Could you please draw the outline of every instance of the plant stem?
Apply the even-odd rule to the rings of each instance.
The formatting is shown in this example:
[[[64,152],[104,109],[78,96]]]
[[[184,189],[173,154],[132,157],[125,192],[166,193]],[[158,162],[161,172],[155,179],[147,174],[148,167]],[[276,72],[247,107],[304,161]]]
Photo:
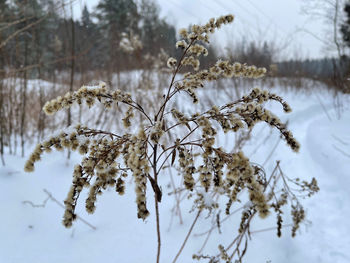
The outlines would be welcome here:
[[[154,191],[155,208],[156,216],[156,220],[157,240],[158,244],[157,249],[157,258],[156,263],[159,263],[160,257],[161,242],[160,227],[160,222],[158,202],[160,201],[158,194],[160,194],[156,191]],[[159,145],[155,144],[153,150],[153,164],[154,178],[154,182],[157,187],[158,185],[158,181],[157,162],[157,150],[158,146]]]
[[[156,217],[157,233],[158,246],[157,249],[157,258],[156,262],[159,263],[160,257],[161,241],[160,230],[160,226],[159,221],[160,223],[159,217],[159,213],[158,202],[156,192],[155,195],[155,203]]]
[[[173,263],[175,263],[178,258],[180,255],[182,251],[188,240],[189,236],[190,236],[193,229],[201,213],[201,211],[198,211],[198,212],[189,230],[189,232],[188,232],[186,237],[177,254],[172,262]]]
[[[159,120],[161,120],[163,119],[163,117],[166,105],[170,98],[169,96],[170,94],[171,89],[173,86],[175,79],[176,76],[180,69],[182,65],[181,63],[187,53],[187,52],[192,45],[196,40],[197,39],[193,39],[183,53],[172,76],[172,78],[168,89],[167,94],[162,105],[161,106],[158,112],[155,116],[155,121],[157,121],[158,119],[159,114],[160,116]]]

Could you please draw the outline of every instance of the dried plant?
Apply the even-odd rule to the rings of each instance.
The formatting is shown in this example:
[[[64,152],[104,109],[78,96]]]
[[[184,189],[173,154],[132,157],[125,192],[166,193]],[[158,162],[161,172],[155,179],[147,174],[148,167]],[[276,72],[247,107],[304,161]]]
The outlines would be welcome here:
[[[278,160],[270,175],[268,177],[261,166],[253,165],[259,175],[259,181],[262,182],[264,194],[271,211],[276,214],[277,226],[275,227],[252,231],[250,223],[258,213],[258,211],[253,203],[249,201],[243,205],[241,205],[230,214],[226,209],[226,216],[221,219],[220,214],[221,210],[217,209],[211,213],[212,220],[212,224],[209,229],[196,235],[197,237],[206,236],[201,248],[198,253],[193,255],[194,260],[207,259],[210,263],[219,262],[232,262],[233,258],[237,262],[242,262],[242,259],[246,252],[248,247],[248,242],[254,234],[259,232],[275,230],[278,237],[282,237],[282,227],[291,227],[291,236],[294,237],[301,224],[305,219],[305,212],[299,200],[299,199],[309,197],[319,191],[316,179],[313,177],[310,183],[304,181],[300,182],[299,178],[292,179],[285,175],[280,166],[280,162]],[[214,230],[218,229],[220,234],[220,228],[231,217],[241,211],[241,218],[238,229],[237,234],[227,246],[218,245],[219,253],[216,255],[204,255],[202,252],[206,245]],[[282,209],[290,204],[290,211],[292,218],[292,224],[283,225],[283,214],[288,209]],[[218,195],[213,191],[211,194],[212,198]]]
[[[90,87],[84,86],[77,91],[47,102],[43,108],[46,114],[51,115],[76,103],[80,105],[85,102],[90,108],[97,100],[109,109],[115,104],[125,108],[125,116],[121,118],[125,128],[122,134],[87,127],[79,124],[54,135],[49,139],[37,145],[25,165],[25,170],[29,172],[33,171],[35,162],[39,161],[43,152],[49,152],[54,148],[58,150],[68,149],[84,155],[81,164],[75,165],[72,186],[65,201],[64,226],[70,227],[76,218],[75,208],[83,188],[89,188],[89,194],[86,200],[86,210],[90,213],[94,213],[97,195],[109,187],[113,187],[121,196],[124,192],[126,178],[132,176],[134,181],[137,207],[137,217],[144,220],[149,216],[146,189],[150,185],[154,193],[158,247],[157,248],[157,263],[160,259],[161,237],[159,222],[160,215],[158,205],[163,195],[159,181],[159,177],[168,163],[178,168],[183,178],[183,189],[188,191],[194,199],[193,209],[198,210],[197,219],[203,210],[218,211],[220,204],[214,201],[213,196],[224,196],[229,197],[224,209],[229,216],[232,204],[237,202],[239,193],[248,191],[250,203],[244,210],[239,231],[240,235],[239,244],[246,233],[251,219],[256,213],[262,218],[267,217],[272,209],[278,212],[285,201],[272,203],[275,192],[270,193],[266,192],[268,184],[259,167],[251,163],[242,151],[227,152],[216,144],[217,130],[221,129],[227,134],[251,128],[258,122],[265,122],[280,131],[281,135],[292,150],[298,152],[299,144],[278,117],[264,107],[265,101],[274,100],[281,104],[285,112],[290,112],[291,108],[282,98],[274,94],[255,88],[246,96],[227,104],[213,107],[205,111],[188,115],[171,106],[174,99],[180,93],[188,94],[194,103],[198,103],[197,90],[204,88],[205,84],[225,78],[261,78],[266,73],[266,69],[239,63],[220,60],[208,69],[200,69],[199,56],[209,54],[204,44],[209,42],[209,34],[224,25],[233,21],[232,14],[211,20],[203,26],[193,25],[190,31],[184,29],[180,30],[181,40],[176,43],[176,47],[183,50],[180,59],[170,58],[166,61],[171,73],[171,79],[158,109],[149,112],[129,94],[119,90],[109,90],[102,81],[100,85]],[[220,245],[220,258],[200,255],[193,258],[207,258],[211,262],[217,262],[221,259],[230,263],[234,256],[227,255],[227,249]],[[304,217],[298,205],[294,211],[295,231]],[[188,236],[173,262],[175,262],[187,240]],[[310,186],[303,183],[304,188]],[[184,69],[189,69],[183,75]]]

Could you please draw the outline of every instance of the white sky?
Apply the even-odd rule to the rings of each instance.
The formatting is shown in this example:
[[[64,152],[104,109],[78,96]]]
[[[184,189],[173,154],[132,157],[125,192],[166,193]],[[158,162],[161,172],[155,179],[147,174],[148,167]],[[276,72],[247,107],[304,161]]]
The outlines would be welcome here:
[[[274,41],[281,50],[279,54],[281,58],[291,58],[302,57],[315,58],[329,56],[329,53],[325,53],[323,44],[318,40],[301,29],[306,29],[323,39],[325,24],[321,21],[313,20],[302,14],[301,9],[305,0],[155,0],[159,5],[161,9],[161,17],[166,19],[170,23],[176,26],[177,29],[188,26],[190,24],[201,24],[207,22],[209,18],[231,13],[235,15],[235,19],[234,23],[225,27],[216,33],[211,38],[215,42],[220,44],[221,48],[231,46],[238,40],[245,38],[249,41],[251,40],[260,41]],[[84,3],[86,3],[90,12],[99,0],[76,0],[74,8],[75,19],[80,16]]]

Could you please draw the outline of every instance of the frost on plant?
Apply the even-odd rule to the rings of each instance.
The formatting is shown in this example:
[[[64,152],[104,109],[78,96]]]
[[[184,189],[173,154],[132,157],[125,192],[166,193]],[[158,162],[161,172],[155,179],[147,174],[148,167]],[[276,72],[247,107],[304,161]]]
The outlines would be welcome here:
[[[218,256],[194,255],[194,259],[207,259],[211,262],[230,262],[236,256],[241,259],[239,247],[249,228],[250,221],[256,214],[263,218],[267,217],[271,212],[277,212],[279,236],[282,224],[282,207],[291,197],[293,208],[292,216],[294,221],[293,236],[304,218],[303,209],[293,193],[288,191],[287,184],[279,198],[273,190],[279,176],[267,177],[259,165],[251,163],[249,159],[242,151],[228,152],[217,145],[216,138],[219,129],[228,134],[252,128],[261,121],[277,129],[291,150],[298,152],[300,145],[286,126],[278,117],[264,107],[265,102],[272,100],[280,103],[286,113],[291,111],[290,106],[280,97],[267,91],[254,88],[250,93],[235,101],[222,105],[213,106],[205,111],[188,115],[175,108],[171,108],[171,102],[179,93],[186,93],[194,103],[198,103],[197,90],[204,88],[207,83],[226,78],[262,78],[267,69],[221,59],[207,69],[201,69],[198,57],[207,55],[208,51],[203,45],[209,42],[209,35],[225,24],[231,23],[234,18],[231,14],[213,19],[203,26],[193,25],[190,31],[184,29],[180,30],[181,40],[176,43],[176,47],[182,50],[182,55],[178,59],[170,57],[165,62],[171,73],[171,79],[158,109],[154,112],[135,100],[132,95],[119,90],[109,89],[103,81],[97,86],[90,87],[84,86],[77,91],[52,100],[46,103],[43,109],[50,116],[63,109],[84,103],[90,107],[97,103],[102,103],[106,109],[111,109],[113,104],[123,107],[125,115],[119,117],[125,128],[123,133],[95,129],[79,124],[57,134],[37,145],[25,165],[25,171],[32,172],[36,163],[44,152],[67,149],[79,152],[83,157],[81,163],[75,166],[71,188],[65,201],[66,209],[63,218],[63,226],[70,227],[76,218],[75,208],[82,190],[87,187],[89,191],[86,201],[86,210],[90,213],[95,212],[97,196],[109,187],[113,187],[119,195],[123,195],[126,177],[133,177],[137,212],[137,217],[144,220],[149,214],[148,205],[147,186],[153,189],[157,224],[157,235],[158,239],[157,262],[159,262],[160,249],[159,214],[158,204],[163,198],[162,188],[159,184],[159,176],[167,173],[162,174],[168,161],[181,172],[183,179],[183,190],[188,191],[190,196],[194,197],[194,207],[198,212],[198,216],[204,209],[216,214],[221,205],[213,197],[225,197],[226,201],[223,210],[229,216],[231,212],[231,206],[239,201],[239,194],[246,192],[250,201],[243,210],[241,224],[238,230],[239,236],[236,243],[238,247],[233,254],[229,252],[234,246],[219,245]],[[319,190],[314,179],[310,184],[306,183],[300,184],[303,190],[309,190],[310,195]],[[126,40],[120,46],[125,46]]]

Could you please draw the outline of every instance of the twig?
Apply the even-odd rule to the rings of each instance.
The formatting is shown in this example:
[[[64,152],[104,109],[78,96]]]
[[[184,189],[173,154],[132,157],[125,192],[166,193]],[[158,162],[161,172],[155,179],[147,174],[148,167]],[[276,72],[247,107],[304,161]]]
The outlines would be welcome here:
[[[47,197],[43,202],[42,204],[35,204],[31,201],[26,200],[21,202],[24,204],[28,204],[35,208],[41,207],[43,208],[45,207],[47,202],[50,198],[51,197]]]
[[[333,144],[332,146],[338,151],[344,155],[345,156],[350,158],[350,154],[347,153],[335,145]]]
[[[49,199],[54,202],[62,208],[65,209],[65,206],[62,204],[55,198],[53,196],[48,190],[44,189],[42,190],[47,194]],[[94,230],[98,229],[97,228],[79,216],[77,214],[77,219],[78,219],[87,225]]]
[[[211,228],[209,232],[208,232],[205,240],[203,244],[202,245],[202,246],[198,252],[198,254],[202,253],[202,252],[204,249],[209,239],[212,232],[215,228]],[[217,224],[216,225],[217,227]]]
[[[48,17],[49,14],[47,14],[36,21],[20,29],[15,32],[2,42],[0,44],[0,49],[2,49],[10,40],[26,30],[37,24],[38,24],[44,20],[44,19]]]
[[[219,222],[221,223],[221,224],[227,220],[233,215],[243,209],[245,208],[243,206],[239,208],[232,212]],[[208,230],[204,232],[197,234],[193,235],[196,236],[202,236],[212,231],[218,227],[217,224],[213,224],[213,226]]]
[[[10,21],[12,22],[5,23],[6,25],[0,28],[0,32],[7,29],[8,28],[12,26],[23,22],[30,19],[35,18],[35,16],[31,16],[29,17],[25,17],[15,21]]]
[[[198,212],[189,230],[189,232],[188,232],[184,241],[180,248],[180,249],[172,262],[173,263],[175,263],[178,258],[180,255],[184,247],[185,246],[192,231],[201,213],[201,211],[198,211]]]
[[[271,228],[259,229],[261,230],[250,231],[250,234],[254,234],[262,232],[269,231],[277,229],[277,227],[269,227]],[[287,227],[291,227],[294,225],[292,224],[286,224],[281,226],[283,227],[281,228]]]
[[[263,164],[261,165],[263,166],[267,165],[266,164],[269,160],[277,148],[281,140],[281,137],[279,137],[276,143],[272,149],[270,153],[266,159],[265,160]]]

